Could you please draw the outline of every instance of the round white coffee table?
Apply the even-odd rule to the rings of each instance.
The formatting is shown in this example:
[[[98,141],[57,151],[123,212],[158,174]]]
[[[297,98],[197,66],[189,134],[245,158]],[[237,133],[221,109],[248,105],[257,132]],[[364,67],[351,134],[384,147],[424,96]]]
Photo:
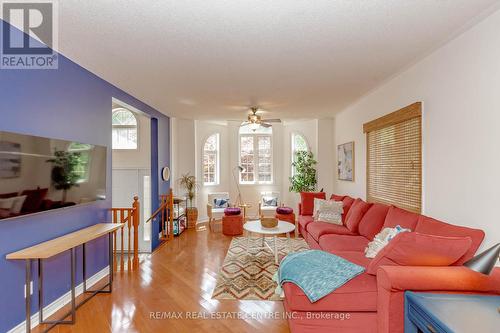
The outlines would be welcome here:
[[[247,255],[249,255],[250,250],[255,249],[269,249],[274,255],[275,259],[275,263],[278,264],[278,254],[277,235],[282,234],[286,234],[287,238],[287,242],[288,252],[292,251],[291,250],[290,243],[290,233],[295,230],[295,225],[285,221],[278,221],[278,225],[273,228],[264,228],[261,224],[259,220],[246,222],[243,226],[247,233]],[[258,247],[250,248],[250,243],[251,233],[260,234],[262,238],[262,246]],[[273,240],[273,248],[268,244],[265,239],[266,236],[272,236]]]

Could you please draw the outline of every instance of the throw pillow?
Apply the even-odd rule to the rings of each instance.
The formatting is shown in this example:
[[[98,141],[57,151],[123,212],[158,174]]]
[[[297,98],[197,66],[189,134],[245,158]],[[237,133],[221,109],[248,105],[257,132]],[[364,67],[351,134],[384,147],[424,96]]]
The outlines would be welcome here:
[[[342,220],[341,216],[343,211],[343,203],[338,201],[330,200],[326,200],[315,198],[314,201],[314,213],[313,217],[315,221],[319,221],[336,224],[338,225],[342,225]]]
[[[15,200],[14,201],[13,204],[11,208],[11,213],[16,215],[20,213],[25,200],[26,200],[27,196],[28,195],[21,195],[23,196],[18,196],[11,198]]]
[[[217,208],[227,208],[228,206],[229,199],[223,198],[218,198],[214,199],[214,207]]]
[[[412,230],[403,228],[398,225],[393,228],[385,228],[374,237],[373,241],[370,242],[365,250],[365,256],[368,258],[375,258],[380,251],[398,234],[404,232],[409,232]]]
[[[263,206],[266,207],[277,207],[278,205],[278,198],[276,197],[263,197],[262,200]]]
[[[345,224],[348,229],[354,233],[358,234],[358,227],[360,222],[362,218],[368,210],[372,205],[371,203],[368,203],[358,198],[354,202],[345,218]]]
[[[14,197],[10,197],[12,198],[0,199],[0,209],[9,210],[9,211],[11,210],[14,203],[15,202]]]
[[[300,193],[301,197],[301,209],[299,213],[301,215],[307,215],[312,216],[314,211],[314,198],[326,199],[326,193],[324,192],[302,192]]]
[[[469,237],[449,237],[421,234],[416,232],[400,233],[381,251],[377,255],[370,263],[366,270],[368,274],[376,275],[377,270],[379,266],[388,265],[415,266],[448,266],[453,264],[465,254],[472,244],[472,239]]]

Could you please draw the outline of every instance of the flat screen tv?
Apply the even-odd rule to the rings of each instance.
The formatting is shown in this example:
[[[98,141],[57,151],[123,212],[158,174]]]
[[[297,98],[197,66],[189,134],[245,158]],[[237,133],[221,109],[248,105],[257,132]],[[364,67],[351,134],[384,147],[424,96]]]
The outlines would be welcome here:
[[[106,147],[83,143],[0,131],[0,220],[24,215],[73,206],[106,198],[106,165],[107,151]]]

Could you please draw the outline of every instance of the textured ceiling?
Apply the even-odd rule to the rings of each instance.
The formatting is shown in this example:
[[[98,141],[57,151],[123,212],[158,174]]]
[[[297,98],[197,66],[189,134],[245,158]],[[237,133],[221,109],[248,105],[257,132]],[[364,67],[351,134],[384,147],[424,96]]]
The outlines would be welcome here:
[[[146,1],[142,0],[100,1],[65,0],[60,2],[60,52],[110,82],[167,114],[186,118],[209,119],[245,119],[245,106],[256,103],[270,111],[267,117],[289,119],[333,115],[387,79],[421,58],[494,9],[498,0],[314,0],[260,0]]]

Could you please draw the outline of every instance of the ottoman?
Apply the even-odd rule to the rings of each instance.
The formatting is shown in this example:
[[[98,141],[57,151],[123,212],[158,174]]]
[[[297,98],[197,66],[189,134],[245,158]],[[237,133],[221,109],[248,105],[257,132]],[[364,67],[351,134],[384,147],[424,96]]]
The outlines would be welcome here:
[[[278,207],[276,210],[275,218],[282,221],[286,221],[295,225],[296,225],[295,217],[295,215],[292,208],[288,207]],[[297,226],[296,226],[295,233],[295,237],[297,237],[298,233]]]
[[[222,231],[224,235],[232,236],[239,235],[243,235],[243,217],[240,212],[238,212],[233,208],[228,208],[225,210],[225,214],[222,219]]]

